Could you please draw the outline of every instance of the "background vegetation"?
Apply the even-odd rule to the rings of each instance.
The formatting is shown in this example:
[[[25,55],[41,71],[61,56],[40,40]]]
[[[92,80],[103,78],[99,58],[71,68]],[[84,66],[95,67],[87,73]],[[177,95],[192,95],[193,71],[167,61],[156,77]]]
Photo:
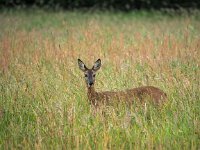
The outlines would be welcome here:
[[[28,7],[32,6],[56,8],[75,9],[79,8],[102,9],[110,9],[123,10],[144,9],[180,9],[184,8],[185,9],[189,9],[200,8],[200,1],[198,0],[0,0],[0,6],[3,7]]]
[[[0,149],[70,149],[74,148],[83,149],[200,149],[200,70],[200,30],[199,11],[195,14],[170,17],[159,12],[148,13],[144,11],[128,13],[120,13],[98,12],[91,13],[73,12],[47,12],[39,10],[23,11],[1,11],[0,16],[0,114]],[[100,113],[94,114],[87,101],[86,90],[83,74],[78,68],[76,58],[80,58],[91,67],[96,59],[101,58],[103,65],[96,78],[96,91],[111,90],[120,90],[145,85],[153,85],[164,90],[168,96],[168,103],[160,109],[151,105],[142,106],[138,104],[134,104],[128,107],[124,104],[102,108],[104,115]]]

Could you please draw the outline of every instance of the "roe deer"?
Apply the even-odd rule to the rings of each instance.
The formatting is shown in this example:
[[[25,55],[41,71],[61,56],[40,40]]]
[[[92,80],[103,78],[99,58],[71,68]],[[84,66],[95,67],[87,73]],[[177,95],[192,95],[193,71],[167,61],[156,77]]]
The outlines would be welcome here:
[[[88,99],[91,104],[96,107],[102,104],[112,103],[112,101],[119,100],[117,101],[122,101],[124,100],[130,104],[135,100],[138,100],[142,102],[142,103],[145,102],[145,99],[151,100],[154,103],[159,105],[163,103],[167,99],[167,95],[161,90],[158,88],[151,86],[144,86],[136,88],[130,89],[128,89],[124,91],[118,91],[116,92],[112,91],[96,92],[94,88],[95,78],[96,71],[97,71],[100,69],[101,65],[101,60],[99,59],[95,62],[93,67],[91,68],[93,69],[88,69],[84,63],[79,59],[78,60],[78,65],[80,69],[84,72],[86,84],[87,84],[88,91],[87,96],[88,94]]]

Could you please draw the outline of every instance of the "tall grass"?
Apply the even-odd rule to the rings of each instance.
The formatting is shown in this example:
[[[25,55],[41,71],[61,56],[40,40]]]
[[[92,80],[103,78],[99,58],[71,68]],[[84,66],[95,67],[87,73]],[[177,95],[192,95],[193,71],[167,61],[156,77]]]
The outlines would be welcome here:
[[[148,14],[143,12],[125,14],[121,13],[104,13],[58,12],[54,13],[39,10],[35,11],[21,11],[1,12],[0,17],[0,114],[0,149],[7,149],[111,149],[200,149],[200,60],[200,21],[193,15],[185,15],[172,17],[159,13]],[[96,91],[114,90],[114,91],[146,85],[152,85],[160,88],[168,94],[168,102],[160,109],[148,104],[145,108],[136,103],[129,107],[125,105],[107,106],[103,108],[104,115],[98,112],[95,116],[87,101],[86,87],[83,76],[77,65],[77,58],[81,58],[90,67],[96,59],[101,58],[103,65],[96,78]]]

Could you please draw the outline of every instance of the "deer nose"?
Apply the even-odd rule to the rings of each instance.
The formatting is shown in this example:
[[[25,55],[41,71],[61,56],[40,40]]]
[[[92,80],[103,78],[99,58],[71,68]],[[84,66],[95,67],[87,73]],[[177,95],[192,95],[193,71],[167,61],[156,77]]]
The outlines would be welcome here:
[[[93,86],[93,82],[89,82],[90,87],[92,84]]]

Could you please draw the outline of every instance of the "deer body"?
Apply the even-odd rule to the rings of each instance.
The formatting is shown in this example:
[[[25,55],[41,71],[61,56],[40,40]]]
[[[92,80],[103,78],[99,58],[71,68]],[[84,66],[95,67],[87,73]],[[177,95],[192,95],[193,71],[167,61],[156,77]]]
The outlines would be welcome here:
[[[88,99],[91,104],[96,107],[100,105],[108,104],[112,103],[116,101],[121,101],[130,104],[137,100],[144,104],[145,100],[151,100],[154,104],[158,104],[159,105],[166,101],[167,97],[167,96],[163,91],[158,88],[151,86],[144,86],[136,88],[124,90],[125,91],[110,91],[100,92],[96,92],[94,86],[95,79],[95,75],[96,71],[100,69],[101,64],[101,60],[99,59],[96,61],[92,69],[88,69],[83,62],[79,59],[78,58],[78,63],[79,67],[85,74],[85,78],[88,90]]]

